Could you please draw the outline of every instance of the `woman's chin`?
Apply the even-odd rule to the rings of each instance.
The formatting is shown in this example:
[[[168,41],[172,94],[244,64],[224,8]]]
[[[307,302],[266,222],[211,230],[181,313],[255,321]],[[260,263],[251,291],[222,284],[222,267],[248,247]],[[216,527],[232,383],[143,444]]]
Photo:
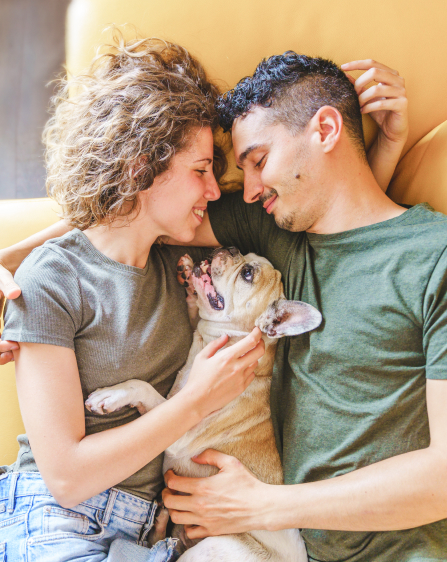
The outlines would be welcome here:
[[[195,229],[189,228],[190,229],[185,229],[184,231],[176,233],[175,235],[171,235],[171,239],[172,238],[178,242],[183,244],[187,244],[191,242],[194,239],[195,235]]]

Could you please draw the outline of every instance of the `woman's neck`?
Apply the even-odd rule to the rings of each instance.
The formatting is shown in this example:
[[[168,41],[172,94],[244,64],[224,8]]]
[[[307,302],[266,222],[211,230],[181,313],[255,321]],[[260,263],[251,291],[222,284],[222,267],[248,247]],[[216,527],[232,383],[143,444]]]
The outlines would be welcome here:
[[[150,250],[153,244],[157,239],[159,234],[151,231],[146,221],[142,221],[142,217],[138,216],[136,218],[118,219],[109,225],[101,225],[87,229],[84,233],[98,250],[111,259],[123,264],[143,269],[146,265]]]

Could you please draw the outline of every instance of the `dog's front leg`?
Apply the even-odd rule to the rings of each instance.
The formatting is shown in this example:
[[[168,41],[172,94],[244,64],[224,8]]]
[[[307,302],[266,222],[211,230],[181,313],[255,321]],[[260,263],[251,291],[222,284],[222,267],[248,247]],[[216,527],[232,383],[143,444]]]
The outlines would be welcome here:
[[[110,387],[100,388],[90,394],[85,403],[86,408],[90,411],[101,415],[113,412],[119,410],[125,406],[136,407],[141,415],[167,400],[162,396],[147,382],[135,379],[132,379]]]

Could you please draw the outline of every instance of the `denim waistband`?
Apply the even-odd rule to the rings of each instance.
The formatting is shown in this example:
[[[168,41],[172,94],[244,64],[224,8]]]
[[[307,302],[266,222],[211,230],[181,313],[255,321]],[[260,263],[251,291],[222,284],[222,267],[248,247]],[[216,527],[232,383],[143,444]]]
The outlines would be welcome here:
[[[148,519],[152,519],[153,513],[157,507],[157,503],[148,501],[116,488],[112,488],[84,501],[79,504],[101,510],[110,509],[115,514],[120,517],[131,518],[133,521],[144,524]],[[10,486],[2,486],[2,480],[9,479],[11,484],[15,489],[12,493],[17,497],[44,495],[52,495],[45,484],[39,472],[9,472],[0,475],[0,500],[8,499],[11,494]]]

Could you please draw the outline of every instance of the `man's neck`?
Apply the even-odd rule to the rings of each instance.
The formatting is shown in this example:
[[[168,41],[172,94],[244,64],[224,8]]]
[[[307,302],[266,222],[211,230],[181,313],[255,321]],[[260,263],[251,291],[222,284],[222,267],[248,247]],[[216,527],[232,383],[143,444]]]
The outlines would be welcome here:
[[[407,210],[398,205],[388,198],[377,183],[369,167],[359,160],[347,171],[334,169],[331,173],[331,177],[326,180],[332,182],[332,196],[327,206],[327,210],[311,227],[308,232],[320,234],[332,234],[351,230],[379,223],[399,216]]]

